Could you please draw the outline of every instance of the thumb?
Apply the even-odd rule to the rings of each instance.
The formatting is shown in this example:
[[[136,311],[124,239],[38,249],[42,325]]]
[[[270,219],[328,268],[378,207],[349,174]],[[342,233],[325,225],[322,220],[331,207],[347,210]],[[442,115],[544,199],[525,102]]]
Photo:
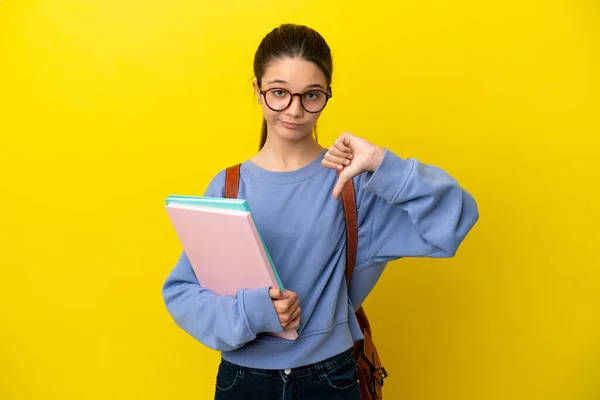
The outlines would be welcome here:
[[[287,292],[277,289],[272,288],[270,289],[269,290],[269,296],[274,300],[279,300],[287,298],[288,296]]]
[[[339,174],[337,182],[333,190],[333,196],[337,201],[341,195],[342,191],[349,179],[346,175],[342,173],[343,174]]]

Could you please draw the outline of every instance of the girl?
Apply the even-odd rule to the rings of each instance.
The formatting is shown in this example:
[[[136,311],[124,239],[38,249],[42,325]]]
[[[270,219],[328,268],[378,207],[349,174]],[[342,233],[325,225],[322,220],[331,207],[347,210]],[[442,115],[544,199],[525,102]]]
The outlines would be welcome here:
[[[329,149],[321,148],[316,139],[317,120],[331,97],[332,61],[329,47],[320,34],[308,27],[288,24],[274,29],[260,43],[254,58],[255,93],[264,115],[260,152],[242,164],[238,198],[246,199],[286,289],[282,291],[269,287],[241,290],[234,296],[219,296],[199,285],[184,252],[164,284],[163,295],[167,309],[180,327],[206,346],[221,352],[222,357],[216,378],[215,399],[329,399],[361,399],[356,368],[351,352],[354,342],[363,339],[354,314],[378,280],[387,262],[403,257],[452,257],[479,217],[475,200],[449,175],[437,167],[426,165],[415,159],[404,159],[388,150],[350,133],[343,133]],[[357,262],[349,291],[345,281],[345,227],[340,195],[343,187],[351,178],[355,184],[359,231]],[[223,197],[225,170],[221,170],[209,184],[204,196]],[[294,341],[263,334],[298,327],[299,337]]]

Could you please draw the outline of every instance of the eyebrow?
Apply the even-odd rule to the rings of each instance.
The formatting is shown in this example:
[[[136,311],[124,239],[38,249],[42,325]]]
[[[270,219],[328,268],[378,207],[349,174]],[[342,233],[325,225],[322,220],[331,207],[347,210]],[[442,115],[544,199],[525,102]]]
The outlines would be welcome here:
[[[281,84],[285,84],[289,83],[285,81],[280,79],[274,79],[276,80],[269,81],[268,84],[272,84],[276,83]],[[320,84],[316,83],[314,84],[309,85],[304,89],[311,88],[315,88],[326,89]]]

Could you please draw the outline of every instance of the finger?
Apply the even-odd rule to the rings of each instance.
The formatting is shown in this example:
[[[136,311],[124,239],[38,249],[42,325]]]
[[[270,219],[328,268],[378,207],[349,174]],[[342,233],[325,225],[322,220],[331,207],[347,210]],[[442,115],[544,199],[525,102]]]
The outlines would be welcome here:
[[[288,322],[284,325],[282,325],[283,329],[293,328],[297,328],[300,323],[300,316],[302,312],[302,311],[299,307],[294,314],[289,318]]]
[[[296,299],[296,300],[292,302],[288,300],[284,300],[287,302],[287,307],[285,311],[284,312],[291,314],[298,308],[300,303],[299,299]]]
[[[290,290],[287,291],[287,296],[286,301],[291,304],[292,304],[298,299],[298,295],[294,292]]]
[[[350,160],[348,158],[336,156],[328,152],[328,153],[325,154],[324,159],[332,163],[346,166],[350,164]]]
[[[352,150],[348,148],[347,147],[347,151],[342,150],[337,147],[334,144],[330,149],[329,147],[327,154],[330,154],[334,156],[346,159],[351,159],[353,156]]]
[[[336,164],[329,161],[324,158],[321,162],[321,163],[324,167],[340,171],[344,168],[344,166],[340,164]]]
[[[301,313],[301,309],[299,306],[293,313],[291,316],[290,320],[293,321],[297,319],[300,315]]]
[[[343,133],[343,134],[339,136],[337,140],[334,142],[334,146],[338,148],[339,150],[344,151],[351,151],[351,146],[350,148],[351,140],[351,135],[347,133]]]
[[[277,314],[282,315],[288,313],[292,314],[291,313],[295,308],[299,306],[299,301],[297,298],[294,300],[289,299],[273,300],[273,301]]]
[[[282,327],[285,329],[291,328],[295,328],[300,325],[299,324],[301,313],[301,309],[299,308],[288,318],[287,318],[285,323],[282,322]]]
[[[289,323],[293,319],[292,317],[299,307],[299,306],[298,302],[292,307],[290,307],[286,309],[279,313],[278,313],[280,321],[283,323]]]
[[[289,329],[296,329],[300,325],[301,317],[299,314],[298,317],[289,323],[288,326]]]
[[[284,299],[288,297],[288,293],[279,289],[278,289],[273,288],[269,289],[269,296],[272,298],[270,299],[277,300]]]
[[[347,146],[342,142],[336,141],[332,147],[333,148],[342,153],[352,153],[352,149],[348,146]]]
[[[300,308],[301,307],[294,307],[293,309],[289,309],[285,312],[281,313],[279,316],[280,321],[282,325],[283,326],[290,323],[292,321],[297,317],[296,313],[297,313]]]

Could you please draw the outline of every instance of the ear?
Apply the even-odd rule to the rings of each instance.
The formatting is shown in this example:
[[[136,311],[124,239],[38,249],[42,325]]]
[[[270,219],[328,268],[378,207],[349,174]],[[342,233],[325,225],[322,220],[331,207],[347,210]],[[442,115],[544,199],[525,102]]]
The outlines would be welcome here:
[[[260,90],[258,84],[256,80],[255,80],[251,83],[253,84],[253,88],[255,92],[256,97],[259,104],[261,103],[261,97]]]

